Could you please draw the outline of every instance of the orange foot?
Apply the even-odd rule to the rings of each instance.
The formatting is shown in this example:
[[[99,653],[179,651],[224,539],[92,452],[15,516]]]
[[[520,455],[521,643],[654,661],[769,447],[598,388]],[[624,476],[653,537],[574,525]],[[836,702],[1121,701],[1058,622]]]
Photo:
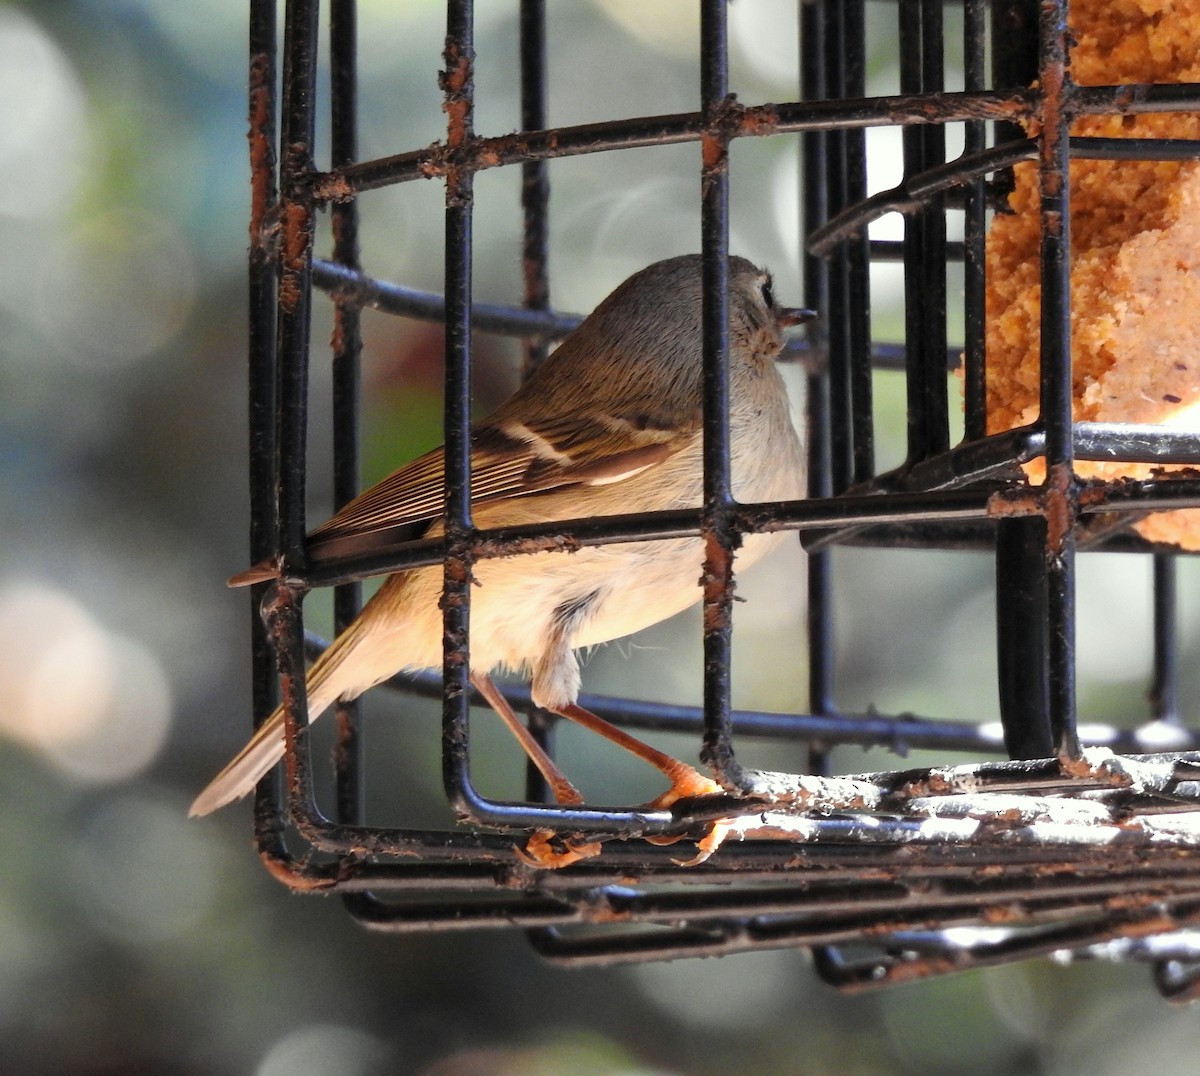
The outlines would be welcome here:
[[[686,867],[696,866],[706,861],[720,848],[732,830],[732,824],[727,821],[718,821],[712,824],[707,834],[697,844],[698,853],[691,860],[675,860],[680,865]]]
[[[711,795],[723,794],[724,790],[718,783],[685,763],[678,762],[667,775],[672,781],[672,788],[646,805],[655,809],[668,808],[681,799]],[[681,866],[694,866],[706,861],[720,846],[728,836],[731,828],[730,823],[719,821],[712,824],[707,834],[697,844],[698,854],[690,860],[675,860]],[[678,836],[648,836],[646,840],[656,845],[671,845],[685,838]]]
[[[600,854],[601,842],[586,842],[562,840],[563,850],[559,850],[553,842],[558,836],[553,830],[536,830],[528,840],[524,848],[516,845],[515,850],[519,858],[528,865],[541,869],[558,869]]]

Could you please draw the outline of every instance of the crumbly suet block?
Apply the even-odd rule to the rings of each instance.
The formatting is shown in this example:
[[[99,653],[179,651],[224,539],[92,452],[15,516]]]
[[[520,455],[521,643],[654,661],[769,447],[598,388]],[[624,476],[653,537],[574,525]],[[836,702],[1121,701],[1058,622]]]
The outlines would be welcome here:
[[[1200,162],[1076,161],[1070,165],[1072,352],[1076,420],[1151,423],[1200,432]],[[996,215],[987,237],[987,392],[989,433],[1033,422],[1038,412],[1040,313],[1038,182],[1035,162],[1017,165],[1010,215]],[[1193,0],[1072,0],[1068,21],[1077,42],[1071,53],[1071,75],[1082,85],[1200,81],[1200,5]],[[1182,114],[1081,118],[1072,125],[1073,135],[1200,139],[1200,115]],[[1200,509],[1154,514],[1136,525],[1147,540],[1200,550]],[[1106,478],[1150,476],[1150,466],[1078,462],[1080,475]],[[1040,461],[1030,476],[1040,478]]]

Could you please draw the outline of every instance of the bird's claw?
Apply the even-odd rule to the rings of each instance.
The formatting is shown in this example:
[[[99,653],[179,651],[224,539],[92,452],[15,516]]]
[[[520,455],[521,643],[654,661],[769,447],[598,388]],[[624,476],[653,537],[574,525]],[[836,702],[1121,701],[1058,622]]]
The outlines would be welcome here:
[[[697,854],[690,860],[673,860],[680,866],[689,867],[698,865],[706,861],[717,851],[727,838],[732,830],[731,824],[726,821],[717,821],[711,825],[707,833],[697,844]]]
[[[712,795],[724,794],[724,789],[716,781],[702,774],[693,767],[683,762],[678,762],[667,775],[672,781],[672,788],[646,805],[652,809],[666,809],[683,799]],[[718,821],[713,823],[704,837],[697,842],[698,854],[690,860],[675,860],[680,866],[693,866],[704,862],[718,850],[731,831],[731,826],[728,822]],[[669,836],[656,835],[646,837],[647,842],[660,846],[671,845],[685,838],[680,835]]]
[[[515,846],[516,855],[527,865],[540,869],[559,869],[588,858],[599,855],[601,850],[601,841],[590,842],[574,841],[559,838],[553,830],[544,829],[535,831],[523,847]],[[553,843],[557,838],[564,847],[561,851]]]
[[[601,854],[602,842],[564,839],[551,829],[541,829],[534,832],[523,847],[515,846],[516,855],[526,864],[537,869],[559,869]],[[724,790],[718,783],[684,762],[679,762],[667,775],[672,781],[672,787],[646,805],[650,809],[666,809],[683,799],[723,794]],[[706,862],[720,847],[731,833],[732,825],[726,821],[711,823],[706,835],[697,842],[697,854],[689,860],[675,860],[680,866],[693,866]],[[673,844],[686,838],[682,836],[653,835],[645,838],[649,843],[661,846]]]

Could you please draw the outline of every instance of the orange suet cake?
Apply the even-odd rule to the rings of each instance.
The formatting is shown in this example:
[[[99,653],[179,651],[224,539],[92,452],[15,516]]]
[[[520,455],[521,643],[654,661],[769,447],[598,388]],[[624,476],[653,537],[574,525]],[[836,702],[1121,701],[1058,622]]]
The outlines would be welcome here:
[[[1200,162],[1074,160],[1070,165],[1071,313],[1074,414],[1079,421],[1153,423],[1200,433]],[[996,215],[987,237],[987,395],[989,432],[998,432],[1034,421],[1038,412],[1040,313],[1038,182],[1036,162],[1017,165],[1010,215]],[[1073,38],[1070,74],[1081,85],[1200,82],[1200,5],[1193,0],[1071,0],[1068,19]],[[1080,117],[1070,131],[1078,136],[1200,139],[1200,114]],[[1146,539],[1200,550],[1200,509],[1154,514],[1136,525]],[[1077,472],[1088,477],[1149,477],[1151,467],[1079,462]]]

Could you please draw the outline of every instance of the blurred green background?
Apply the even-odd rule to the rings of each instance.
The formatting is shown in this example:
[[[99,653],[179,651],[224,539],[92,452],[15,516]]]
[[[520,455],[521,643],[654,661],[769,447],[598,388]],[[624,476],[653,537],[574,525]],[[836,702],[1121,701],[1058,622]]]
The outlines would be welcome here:
[[[245,107],[246,8],[226,0],[33,0],[0,6],[0,319],[0,545],[0,783],[0,1070],[16,1073],[496,1074],[805,1073],[1193,1073],[1199,1039],[1194,1016],[1158,1002],[1144,967],[1025,965],[845,999],[819,984],[803,954],[785,952],[604,971],[565,972],[542,965],[517,934],[384,938],[358,929],[336,901],[293,897],[266,876],[253,853],[245,804],[196,823],[185,820],[187,802],[249,731],[246,597],[222,585],[246,561],[245,392],[245,260],[248,195]],[[995,721],[991,565],[983,556],[853,551],[836,556],[841,705]],[[656,258],[699,248],[698,147],[678,146],[552,163],[552,301],[585,312],[627,274]],[[692,0],[577,0],[549,4],[551,124],[695,109],[697,17]],[[441,3],[361,3],[362,157],[416,148],[440,137]],[[1148,563],[1142,558],[1087,557],[1081,567],[1081,693],[1085,721],[1128,724],[1143,718],[1149,653]],[[367,314],[365,482],[438,440],[439,329]],[[746,578],[738,611],[736,703],[778,709],[804,708],[803,561],[796,546]],[[774,269],[780,297],[799,300],[796,142],[783,138],[735,143],[732,249]],[[363,197],[363,264],[377,276],[435,290],[441,282],[441,188],[425,181]],[[636,641],[599,650],[585,670],[586,687],[685,701],[698,697],[698,619],[690,613]],[[731,6],[732,81],[743,101],[793,100],[798,76],[794,3],[739,0]],[[372,699],[367,711],[381,811],[422,811],[439,797],[434,721],[387,721],[407,704]],[[478,177],[476,296],[494,302],[520,299],[518,173],[505,168]],[[516,128],[516,2],[483,0],[478,10],[478,131],[500,134]],[[585,739],[567,735],[568,769],[617,798],[654,795],[654,781]],[[516,383],[517,345],[481,336],[478,343],[479,406],[493,404]],[[893,375],[877,376],[881,467],[901,454],[903,387]],[[895,89],[894,12],[872,6],[872,93]],[[506,791],[520,769],[513,748],[482,718],[485,791]],[[1185,699],[1195,699],[1200,628],[1195,565],[1184,566]],[[328,514],[327,433],[319,418],[313,425],[312,521]],[[898,278],[886,267],[872,279],[879,332],[899,331]],[[872,132],[873,189],[896,183],[892,132]],[[313,386],[322,399],[328,310],[317,302]],[[887,768],[894,758],[852,751],[837,759],[846,769]],[[316,594],[307,608],[326,631],[328,602]],[[777,767],[802,757],[758,748]],[[874,235],[896,236],[896,221],[883,220]]]

